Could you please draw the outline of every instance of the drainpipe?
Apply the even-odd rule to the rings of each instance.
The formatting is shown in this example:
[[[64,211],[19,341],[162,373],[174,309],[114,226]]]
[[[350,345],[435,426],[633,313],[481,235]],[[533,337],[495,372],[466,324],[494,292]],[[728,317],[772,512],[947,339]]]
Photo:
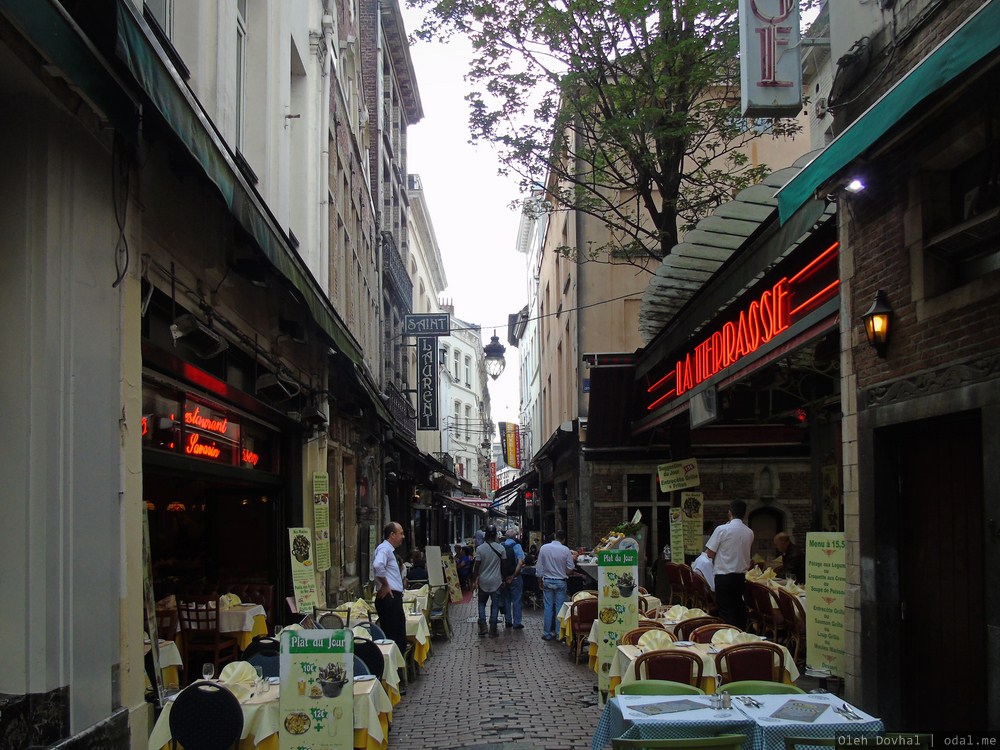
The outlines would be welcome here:
[[[577,458],[578,535],[577,544],[591,548],[593,523],[591,487],[588,465],[584,458],[583,449],[580,440],[581,434],[579,417],[588,413],[585,409],[585,397],[582,381],[582,354],[584,347],[580,305],[586,261],[581,262],[580,257],[582,250],[586,247],[585,236],[585,228],[586,216],[580,211],[575,211],[576,242],[577,254],[576,269],[577,275],[576,279],[573,306],[576,319],[576,332],[575,349],[572,353],[577,375],[575,385],[577,396],[577,433],[578,441]],[[582,148],[582,128],[576,128],[575,140],[577,154]],[[582,173],[582,166],[578,164],[578,174]]]

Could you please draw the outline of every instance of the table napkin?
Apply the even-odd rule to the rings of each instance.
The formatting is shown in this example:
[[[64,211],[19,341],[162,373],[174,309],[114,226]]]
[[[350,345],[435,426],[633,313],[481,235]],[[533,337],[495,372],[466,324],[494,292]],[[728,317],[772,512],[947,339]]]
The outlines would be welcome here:
[[[231,593],[221,595],[219,600],[220,608],[225,609],[234,607],[242,603],[240,598],[238,595]]]
[[[589,598],[593,598],[594,594],[589,591],[579,591],[572,595],[572,601],[575,602],[579,600]]]
[[[682,605],[674,605],[668,609],[665,614],[666,619],[675,621],[679,621],[688,612],[688,608]]]
[[[715,632],[711,641],[713,645],[722,646],[744,643],[753,643],[761,641],[761,637],[751,633],[748,633],[733,629],[724,629]]]
[[[703,610],[699,608],[691,608],[686,611],[680,618],[682,621],[692,619],[698,617],[704,617],[708,614]]]
[[[655,629],[641,634],[638,640],[637,644],[643,651],[658,650],[672,647],[674,641],[670,634],[663,630]]]
[[[235,661],[226,665],[220,674],[219,681],[234,693],[241,703],[246,701],[252,694],[257,677],[255,668],[247,661]]]

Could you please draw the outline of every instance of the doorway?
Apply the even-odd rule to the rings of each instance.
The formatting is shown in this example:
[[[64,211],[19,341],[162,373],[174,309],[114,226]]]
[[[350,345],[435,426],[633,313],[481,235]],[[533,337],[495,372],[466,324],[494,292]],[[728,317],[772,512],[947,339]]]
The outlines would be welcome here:
[[[981,413],[975,410],[914,422],[878,431],[875,438],[878,453],[890,459],[879,487],[898,486],[898,553],[900,664],[899,680],[903,728],[914,731],[946,731],[986,726],[987,685],[985,564],[983,530],[984,495]],[[934,686],[953,685],[961,681],[961,690],[940,690]]]

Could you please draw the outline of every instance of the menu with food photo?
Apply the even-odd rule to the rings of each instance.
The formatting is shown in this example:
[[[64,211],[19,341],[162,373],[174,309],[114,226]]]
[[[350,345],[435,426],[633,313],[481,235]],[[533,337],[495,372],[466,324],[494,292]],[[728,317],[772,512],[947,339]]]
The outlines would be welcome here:
[[[598,550],[598,632],[597,665],[599,694],[602,700],[609,689],[610,683],[610,666],[622,635],[637,626],[639,616],[637,579],[638,575],[638,551],[634,549]]]
[[[315,558],[312,539],[314,533],[307,527],[293,527],[288,529],[291,575],[297,611],[302,612],[312,612],[318,605]]]
[[[280,636],[281,645],[280,664],[281,684],[279,700],[279,750],[348,750],[353,747],[353,633],[349,630],[316,630],[283,631]]]

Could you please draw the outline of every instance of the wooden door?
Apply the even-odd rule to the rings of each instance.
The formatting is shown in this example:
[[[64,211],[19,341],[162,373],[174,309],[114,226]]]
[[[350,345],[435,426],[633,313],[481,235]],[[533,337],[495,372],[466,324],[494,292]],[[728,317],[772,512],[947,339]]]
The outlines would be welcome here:
[[[894,431],[898,442],[900,504],[899,511],[902,679],[900,685],[904,723],[909,730],[952,730],[986,726],[986,696],[987,674],[983,521],[984,505],[982,432],[979,412],[967,412],[908,424]]]

